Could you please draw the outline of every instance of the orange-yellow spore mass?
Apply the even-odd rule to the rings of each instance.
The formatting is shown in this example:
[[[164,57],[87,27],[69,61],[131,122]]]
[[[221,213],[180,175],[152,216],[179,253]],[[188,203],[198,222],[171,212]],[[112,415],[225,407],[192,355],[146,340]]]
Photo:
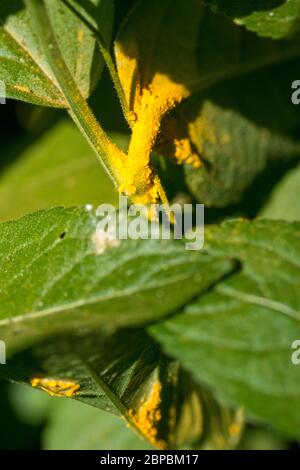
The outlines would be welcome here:
[[[80,390],[80,385],[74,382],[69,380],[65,380],[50,378],[35,377],[31,379],[31,383],[32,387],[41,389],[49,394],[49,395],[59,397],[71,397],[77,395],[79,388]]]
[[[201,165],[201,161],[198,155],[194,152],[193,152],[190,140],[187,138],[183,138],[181,139],[176,139],[174,140],[175,148],[175,158],[177,159],[177,163],[180,164],[188,164],[194,167],[195,168],[199,168]]]
[[[157,437],[158,431],[157,426],[161,418],[161,412],[159,408],[161,401],[161,386],[160,382],[155,382],[152,387],[149,397],[143,401],[137,413],[130,409],[129,413],[139,431],[146,437],[151,444],[158,448],[163,449],[165,448],[165,444],[162,440],[158,440]]]

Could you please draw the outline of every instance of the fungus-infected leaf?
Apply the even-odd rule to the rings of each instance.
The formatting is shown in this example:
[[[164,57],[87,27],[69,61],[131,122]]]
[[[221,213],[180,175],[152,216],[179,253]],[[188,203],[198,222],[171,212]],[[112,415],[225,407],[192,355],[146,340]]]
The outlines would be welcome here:
[[[195,92],[211,86],[216,83],[258,68],[299,54],[299,43],[284,43],[261,39],[239,27],[223,16],[213,14],[207,6],[196,0],[185,2],[178,0],[140,0],[127,18],[117,37],[115,48],[117,66],[120,79],[130,108],[133,113],[133,132],[128,154],[128,160],[124,169],[124,186],[120,189],[132,194],[146,195],[146,199],[155,199],[160,191],[155,185],[152,170],[149,164],[150,155],[160,128],[162,117],[184,98]]]
[[[72,397],[98,408],[123,416],[131,427],[155,447],[162,449],[195,448],[230,448],[235,446],[239,440],[243,425],[243,415],[217,403],[209,391],[197,385],[190,376],[182,371],[178,363],[164,356],[155,342],[141,330],[120,331],[109,338],[95,333],[90,335],[82,334],[75,336],[58,336],[24,351],[12,358],[3,372],[5,377],[20,382],[32,382],[38,380],[44,383],[75,383],[78,388]],[[52,396],[53,392],[52,386],[47,390]]]
[[[210,207],[224,207],[240,201],[246,191],[271,162],[289,161],[300,157],[300,140],[297,132],[300,120],[300,108],[292,104],[290,97],[291,92],[289,84],[300,72],[299,61],[289,61],[220,84],[202,93],[189,98],[163,121],[159,152],[162,155],[169,155],[176,158],[176,152],[186,150],[184,174],[186,184],[198,201]],[[197,157],[203,162],[200,168],[194,165]],[[272,80],[276,76],[276,81]]]

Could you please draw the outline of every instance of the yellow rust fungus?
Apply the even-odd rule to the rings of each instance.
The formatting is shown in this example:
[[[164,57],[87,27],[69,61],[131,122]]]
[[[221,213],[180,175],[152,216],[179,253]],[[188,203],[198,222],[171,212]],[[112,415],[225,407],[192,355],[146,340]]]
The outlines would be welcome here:
[[[80,389],[80,385],[75,382],[70,380],[66,380],[50,378],[35,377],[31,379],[31,383],[32,387],[41,389],[49,394],[49,395],[59,397],[71,397],[78,394],[78,390]]]
[[[145,64],[140,59],[143,46],[138,41],[133,28],[129,35],[125,25],[115,44],[115,53],[117,69],[120,81],[129,110],[132,114],[130,118],[130,127],[133,129],[127,157],[122,168],[118,169],[120,175],[119,184],[119,191],[143,203],[154,203],[160,200],[164,203],[168,203],[166,195],[158,178],[155,174],[150,162],[151,154],[157,142],[163,118],[174,108],[190,95],[192,89],[183,81],[175,81],[170,73],[159,72],[160,69],[154,66],[151,60]],[[175,144],[175,156],[177,163],[186,163],[198,169],[201,165],[199,155],[194,151],[188,136],[183,140],[181,135],[177,137]]]
[[[128,50],[117,42],[116,47],[116,59],[118,72],[126,99],[134,120],[132,124],[132,134],[127,157],[122,167],[117,169],[120,176],[119,191],[144,203],[156,203],[159,199],[163,202],[167,200],[165,193],[151,166],[150,159],[160,128],[162,118],[189,94],[187,89],[181,84],[173,82],[167,75],[157,72],[148,80],[140,81],[140,75],[138,56],[138,49],[136,44],[131,44]]]
[[[198,155],[194,152],[193,152],[190,140],[187,138],[183,138],[181,139],[176,139],[174,140],[175,150],[175,158],[177,159],[177,163],[180,164],[188,164],[194,167],[195,168],[199,168],[201,165],[201,161]]]
[[[181,100],[181,96],[179,92],[176,94],[175,90],[169,94],[163,91],[158,94],[151,89],[144,89],[135,110],[136,116],[136,120],[133,126],[131,139],[128,151],[128,156],[124,165],[120,170],[122,182],[119,188],[119,192],[123,192],[131,196],[136,196],[141,198],[143,202],[148,203],[156,202],[160,198],[164,198],[164,193],[155,176],[150,165],[150,156],[154,146],[160,127],[161,120],[165,113],[175,106],[175,104]]]
[[[80,28],[77,33],[77,39],[79,44],[81,45],[83,44],[84,36],[84,29],[82,28]]]
[[[21,93],[31,94],[31,90],[26,86],[22,85],[13,85],[14,89],[16,89],[18,91],[23,92]]]
[[[234,422],[229,426],[229,436],[232,437],[236,437],[240,435],[241,431],[241,427],[242,427],[240,423]]]
[[[161,403],[161,390],[162,388],[160,382],[155,382],[152,387],[150,394],[148,398],[143,400],[140,407],[137,412],[137,413],[132,410],[129,411],[129,414],[138,430],[146,437],[148,441],[156,447],[160,449],[164,449],[166,447],[164,441],[157,439],[158,430],[157,427],[158,424],[161,419],[161,412],[159,407]]]

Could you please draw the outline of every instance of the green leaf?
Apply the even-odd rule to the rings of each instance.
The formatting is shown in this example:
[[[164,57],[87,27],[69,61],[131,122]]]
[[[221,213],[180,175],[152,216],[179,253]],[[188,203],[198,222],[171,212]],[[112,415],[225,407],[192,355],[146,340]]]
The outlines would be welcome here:
[[[0,372],[3,377],[17,381],[32,382],[39,381],[37,386],[53,394],[53,388],[46,386],[45,378],[56,381],[55,395],[65,396],[60,390],[60,386],[67,381],[77,386],[77,391],[71,396],[86,403],[124,417],[129,424],[157,448],[220,448],[234,446],[238,442],[242,427],[243,418],[240,412],[236,413],[216,403],[210,392],[194,383],[190,376],[182,371],[178,363],[169,359],[162,354],[158,345],[141,330],[120,331],[108,337],[98,333],[56,336],[14,356]]]
[[[24,7],[22,0],[2,0],[0,7],[0,56],[1,60],[0,79],[5,82],[7,97],[18,99],[37,104],[56,107],[66,107],[66,103],[62,93],[42,51],[40,42],[33,29],[31,23],[29,13]],[[47,10],[52,21],[52,25],[63,57],[76,83],[84,97],[88,97],[94,88],[100,76],[104,63],[96,45],[95,38],[85,25],[59,0],[46,0]],[[110,42],[112,32],[113,12],[113,3],[109,0],[83,0],[83,7],[93,13],[96,22],[106,40]]]
[[[92,151],[76,127],[68,120],[63,120],[45,133],[36,141],[26,147],[25,142],[20,141],[21,150],[16,149],[13,144],[8,158],[15,161],[6,167],[0,174],[0,220],[17,218],[27,213],[42,209],[46,209],[60,205],[70,206],[91,204],[97,206],[102,203],[117,204],[117,194],[110,180],[95,157]],[[127,136],[112,135],[113,140],[121,147],[127,147]]]
[[[103,411],[98,410],[72,400],[60,400],[53,409],[48,419],[48,423],[43,434],[43,448],[49,450],[150,450],[154,448],[132,430],[127,428],[124,421],[118,417]]]
[[[213,11],[222,12],[233,18],[237,24],[245,25],[247,29],[255,32],[262,36],[278,39],[289,37],[299,33],[300,29],[300,0],[236,0],[233,2],[230,0],[203,0],[212,7]]]
[[[190,139],[193,148],[203,163],[200,168],[195,168],[191,165],[184,165],[185,182],[197,200],[209,206],[222,207],[238,202],[257,176],[263,172],[271,161],[285,161],[300,157],[300,141],[297,137],[300,118],[300,108],[291,104],[289,83],[300,73],[299,61],[292,61],[265,69],[219,85],[202,94],[186,100],[165,123],[165,128],[171,119],[176,119],[176,138]],[[174,156],[174,146],[171,147],[170,155]],[[282,93],[278,94],[278,88],[282,89]],[[276,82],[271,78],[276,76]],[[166,135],[165,140],[171,138]]]
[[[215,259],[199,252],[186,251],[184,244],[178,241],[162,240],[116,240],[103,236],[96,230],[99,219],[88,209],[74,208],[68,209],[56,208],[52,210],[34,213],[15,221],[0,224],[0,275],[2,279],[0,293],[0,337],[7,342],[9,352],[15,347],[57,331],[75,330],[95,326],[112,329],[120,326],[141,324],[156,320],[180,307],[197,293],[207,288],[232,268],[230,260]]]
[[[211,253],[226,256],[233,256],[242,263],[240,271],[220,282],[208,293],[186,307],[183,313],[156,326],[149,328],[152,335],[161,342],[167,352],[180,360],[184,368],[190,371],[199,382],[209,384],[216,393],[228,402],[245,407],[249,416],[269,423],[288,436],[299,439],[300,435],[300,377],[298,367],[292,364],[292,343],[300,337],[300,224],[275,221],[261,221],[252,222],[234,221],[225,223],[219,227],[206,228],[206,249]]]
[[[292,221],[300,221],[300,201],[299,197],[300,177],[300,167],[299,165],[294,169],[289,171],[278,184],[272,192],[268,201],[261,212],[260,216],[269,219],[282,219]]]

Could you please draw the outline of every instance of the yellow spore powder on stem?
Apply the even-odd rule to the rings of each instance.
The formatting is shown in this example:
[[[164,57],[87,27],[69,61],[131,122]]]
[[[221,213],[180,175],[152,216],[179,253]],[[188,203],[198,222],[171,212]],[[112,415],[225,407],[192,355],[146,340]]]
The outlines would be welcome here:
[[[128,154],[123,167],[119,169],[121,183],[119,186],[119,191],[126,194],[136,200],[145,204],[166,200],[168,200],[160,182],[158,185],[158,178],[151,167],[150,160],[154,145],[160,130],[162,118],[181,101],[187,94],[187,90],[180,84],[172,82],[166,75],[156,72],[150,83],[141,85],[139,81],[134,79],[134,70],[138,70],[138,60],[132,60],[120,49],[117,54],[119,64],[118,71],[125,94],[135,116],[135,122],[133,123],[131,140],[129,145]],[[130,103],[130,89],[131,91],[134,85],[135,91],[133,103]]]

